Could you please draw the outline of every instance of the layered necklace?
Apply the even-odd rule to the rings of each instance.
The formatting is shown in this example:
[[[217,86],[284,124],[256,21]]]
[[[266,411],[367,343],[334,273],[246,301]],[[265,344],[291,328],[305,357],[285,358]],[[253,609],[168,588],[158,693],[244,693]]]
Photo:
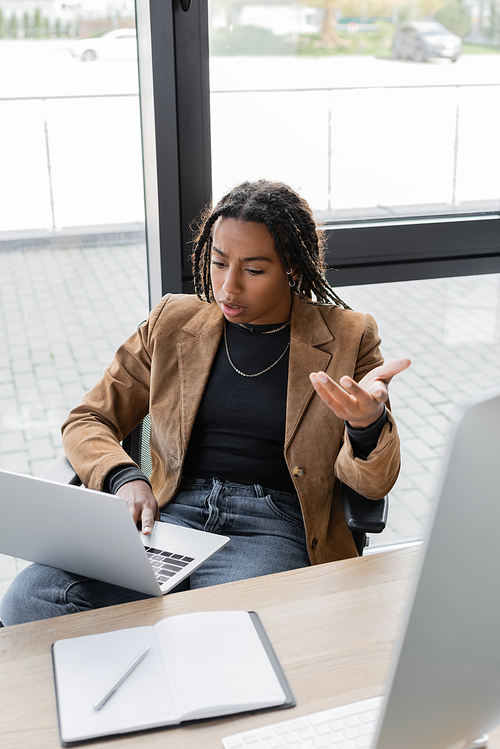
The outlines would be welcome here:
[[[266,368],[259,372],[252,374],[245,373],[236,367],[230,356],[227,338],[227,326],[225,318],[224,321],[224,336],[225,348],[228,360],[232,368],[241,376],[250,378],[260,376],[268,371],[278,364],[285,355],[290,346],[290,337],[284,350],[275,362]],[[239,326],[250,332],[265,335],[275,333],[281,331],[288,325],[291,325],[289,320],[282,325],[272,330],[262,331],[258,331],[243,324],[239,324]]]

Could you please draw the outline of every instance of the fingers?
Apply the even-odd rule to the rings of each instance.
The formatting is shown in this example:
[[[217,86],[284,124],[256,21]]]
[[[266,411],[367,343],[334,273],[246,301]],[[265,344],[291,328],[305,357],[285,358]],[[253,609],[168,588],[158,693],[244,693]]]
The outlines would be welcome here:
[[[151,493],[151,498],[142,507],[139,521],[137,524],[139,529],[141,529],[144,535],[149,535],[153,529],[155,520],[160,520],[160,514],[159,509],[155,496]]]
[[[154,525],[155,518],[153,512],[150,507],[146,507],[142,509],[141,518],[141,527],[143,534],[148,535],[152,532]]]
[[[348,376],[345,376],[340,379],[341,386],[346,389],[359,400],[361,399],[372,398],[380,403],[384,403],[389,399],[389,394],[387,384],[384,380],[374,379],[370,384],[365,387],[363,387]]]
[[[342,377],[339,385],[323,372],[319,372],[310,374],[310,379],[318,394],[326,401],[331,401],[347,407],[355,404],[359,398],[369,400],[370,398],[367,393],[366,389],[362,387],[351,378],[347,376]]]
[[[403,371],[410,366],[411,362],[408,358],[401,358],[386,363],[370,371],[359,383],[355,383],[351,378],[341,378],[340,383],[346,388],[346,381],[350,381],[354,384],[350,387],[350,391],[354,393],[356,386],[360,389],[356,391],[359,397],[359,390],[363,390],[380,403],[385,403],[389,397],[388,387],[393,377]]]
[[[381,374],[377,375],[377,379],[384,379],[387,383],[396,375],[408,368],[411,364],[410,359],[406,358],[402,358],[400,359],[392,360],[386,363],[379,368],[381,370]]]
[[[354,394],[350,394],[323,373],[323,372],[310,374],[310,379],[317,393],[329,408],[341,419],[347,421],[352,425],[358,428],[364,428],[375,422],[381,415],[383,411],[383,405],[362,388],[349,377],[342,378],[342,382]]]
[[[126,483],[118,490],[117,495],[123,497],[127,503],[129,509],[135,523],[142,531],[145,535],[149,535],[152,531],[154,526],[154,521],[160,519],[160,514],[157,501],[149,485],[145,481],[139,480]]]
[[[356,407],[358,400],[356,396],[361,393],[361,399],[370,400],[366,393],[349,378],[347,379],[348,388],[352,382],[352,395],[339,385],[323,372],[310,373],[310,379],[313,386],[318,394],[327,405],[341,418],[348,418],[351,413],[352,409]],[[356,392],[353,391],[356,387]]]
[[[343,376],[337,385],[325,372],[314,372],[310,374],[310,380],[317,393],[331,410],[340,418],[362,427],[367,426],[375,421],[381,414],[383,410],[383,404],[389,400],[388,386],[394,376],[405,370],[411,363],[407,357],[391,361],[373,369],[365,375],[359,383],[349,376]]]

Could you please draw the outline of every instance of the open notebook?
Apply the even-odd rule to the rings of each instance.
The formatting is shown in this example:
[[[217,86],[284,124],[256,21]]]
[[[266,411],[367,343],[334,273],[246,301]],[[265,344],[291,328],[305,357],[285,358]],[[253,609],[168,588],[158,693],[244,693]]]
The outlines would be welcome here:
[[[214,611],[177,615],[160,621],[153,626],[130,628],[107,633],[55,641],[52,650],[61,743],[67,744],[99,737],[171,725],[250,710],[292,706],[295,702],[281,667],[259,618],[255,612],[235,611]],[[100,709],[95,708],[96,702],[136,655],[149,645],[149,652]]]

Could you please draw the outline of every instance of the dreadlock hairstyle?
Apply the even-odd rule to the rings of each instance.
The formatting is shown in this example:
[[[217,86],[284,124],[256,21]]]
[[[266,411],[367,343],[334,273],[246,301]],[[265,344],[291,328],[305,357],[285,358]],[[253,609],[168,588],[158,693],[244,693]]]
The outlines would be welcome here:
[[[288,186],[282,183],[260,180],[256,182],[245,182],[234,188],[220,200],[213,210],[209,205],[201,217],[195,238],[192,259],[195,292],[200,299],[211,302],[213,298],[210,276],[213,225],[221,217],[262,224],[266,226],[274,240],[276,250],[286,268],[296,267],[302,277],[295,291],[310,301],[315,297],[317,302],[323,304],[333,304],[349,309],[348,305],[340,299],[327,282],[325,275],[323,240],[317,232],[311,209],[307,202]]]

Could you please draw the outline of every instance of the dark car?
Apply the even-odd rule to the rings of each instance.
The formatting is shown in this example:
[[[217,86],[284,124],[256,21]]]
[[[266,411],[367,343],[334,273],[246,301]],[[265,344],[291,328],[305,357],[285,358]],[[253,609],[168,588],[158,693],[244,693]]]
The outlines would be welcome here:
[[[414,22],[402,25],[396,32],[391,48],[392,56],[401,59],[409,59],[420,62],[424,62],[431,58],[449,58],[453,63],[457,60],[462,50],[462,39],[451,32],[438,22]]]

